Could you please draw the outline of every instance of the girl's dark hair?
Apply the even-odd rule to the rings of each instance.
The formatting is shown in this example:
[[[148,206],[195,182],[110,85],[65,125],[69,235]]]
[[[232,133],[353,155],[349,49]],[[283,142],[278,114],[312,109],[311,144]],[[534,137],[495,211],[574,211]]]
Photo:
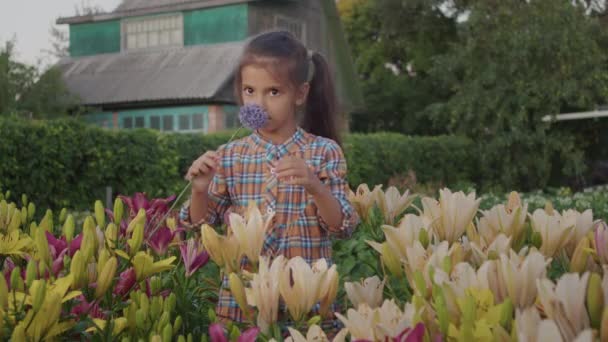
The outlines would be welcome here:
[[[338,131],[338,122],[337,107],[334,83],[327,61],[321,54],[314,52],[310,54],[305,46],[289,32],[283,31],[273,31],[256,36],[247,44],[235,73],[234,89],[237,100],[242,104],[242,79],[241,72],[243,67],[252,64],[262,65],[279,77],[286,77],[296,88],[308,80],[310,87],[305,107],[305,113],[300,124],[305,130],[313,134],[332,139],[340,145],[341,141]]]

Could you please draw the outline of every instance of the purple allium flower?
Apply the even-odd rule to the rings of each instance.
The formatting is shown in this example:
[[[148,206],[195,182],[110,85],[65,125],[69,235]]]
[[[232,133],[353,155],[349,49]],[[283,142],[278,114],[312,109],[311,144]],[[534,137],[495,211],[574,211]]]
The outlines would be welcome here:
[[[268,114],[261,106],[255,105],[245,105],[240,108],[239,115],[239,119],[242,125],[250,129],[255,130],[263,127],[267,122],[269,118]]]

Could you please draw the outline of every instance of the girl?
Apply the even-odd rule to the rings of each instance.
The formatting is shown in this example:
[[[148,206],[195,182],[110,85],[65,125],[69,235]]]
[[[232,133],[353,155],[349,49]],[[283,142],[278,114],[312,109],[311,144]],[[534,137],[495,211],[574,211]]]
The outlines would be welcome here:
[[[185,223],[198,227],[203,223],[214,225],[222,222],[228,211],[242,213],[250,201],[255,201],[263,213],[274,214],[273,222],[265,238],[263,254],[271,256],[283,255],[287,258],[300,256],[310,263],[319,258],[325,258],[331,266],[331,236],[345,237],[351,233],[358,220],[347,198],[346,163],[339,143],[333,83],[325,60],[319,53],[309,53],[303,44],[288,32],[270,32],[258,36],[250,41],[246,47],[235,74],[235,95],[241,105],[255,104],[267,110],[269,119],[263,127],[245,138],[223,145],[216,151],[208,151],[193,162],[186,176],[192,183],[191,199],[180,214]],[[241,312],[227,289],[227,281],[223,283],[216,314],[222,318],[241,321]],[[305,111],[298,121],[299,108]]]

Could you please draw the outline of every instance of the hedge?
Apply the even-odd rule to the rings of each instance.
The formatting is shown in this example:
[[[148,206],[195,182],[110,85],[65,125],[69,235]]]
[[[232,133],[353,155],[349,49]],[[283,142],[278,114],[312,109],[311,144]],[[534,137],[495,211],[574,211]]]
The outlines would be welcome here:
[[[205,134],[168,134],[150,130],[108,130],[88,125],[76,120],[58,120],[42,122],[0,118],[0,189],[11,189],[15,195],[26,193],[36,199],[38,204],[53,209],[68,207],[79,209],[89,208],[96,198],[105,198],[105,186],[111,186],[115,194],[131,194],[137,191],[143,191],[154,197],[176,193],[185,185],[183,175],[192,161],[206,150],[213,149],[229,140],[231,133]],[[359,183],[386,184],[391,180],[414,174],[417,182],[450,185],[471,181],[474,175],[476,161],[474,144],[466,138],[451,136],[425,137],[414,137],[397,134],[379,133],[367,135],[353,134],[345,136],[344,147],[349,169],[349,182],[354,189]]]

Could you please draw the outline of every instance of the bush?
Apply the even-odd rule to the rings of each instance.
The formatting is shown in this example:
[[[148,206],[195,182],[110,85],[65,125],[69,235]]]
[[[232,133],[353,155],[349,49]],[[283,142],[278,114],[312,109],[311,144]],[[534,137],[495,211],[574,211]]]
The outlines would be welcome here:
[[[229,140],[233,132],[204,135],[198,134],[164,134],[149,130],[111,131],[87,125],[75,120],[59,120],[44,122],[0,119],[0,188],[11,189],[17,196],[25,192],[36,198],[39,205],[52,208],[71,207],[75,209],[86,209],[98,198],[105,198],[105,187],[111,186],[115,194],[130,194],[142,190],[155,198],[178,193],[186,183],[182,178],[191,162],[206,150],[214,149]],[[370,134],[355,134],[347,136],[343,145],[349,168],[349,182],[353,188],[360,183],[385,184],[407,178],[414,178],[417,183],[431,183],[443,186],[472,180],[476,162],[472,142],[465,138],[448,136],[430,137],[414,137],[386,133]],[[248,133],[241,130],[240,136]]]

